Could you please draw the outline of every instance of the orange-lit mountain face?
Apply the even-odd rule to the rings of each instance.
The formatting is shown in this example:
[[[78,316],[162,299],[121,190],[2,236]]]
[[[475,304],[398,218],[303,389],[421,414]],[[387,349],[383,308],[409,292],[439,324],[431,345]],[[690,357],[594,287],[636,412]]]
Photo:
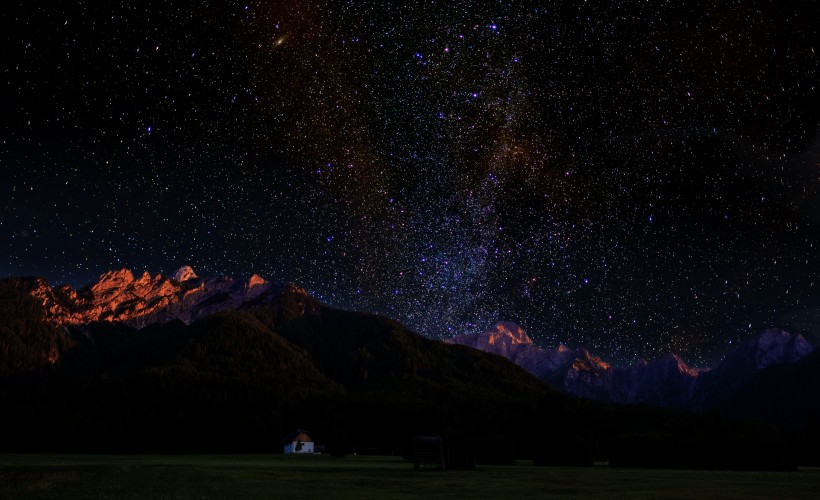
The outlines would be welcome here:
[[[225,276],[214,279],[199,278],[190,266],[183,266],[170,277],[159,274],[152,276],[147,272],[137,277],[128,269],[107,272],[89,286],[75,290],[68,284],[52,288],[45,279],[34,278],[30,293],[42,303],[48,320],[59,325],[74,325],[102,321],[121,322],[137,329],[155,323],[163,323],[176,319],[188,323],[216,312],[228,309],[237,309],[271,301],[286,291],[308,298],[307,292],[293,284],[282,285],[268,282],[256,274],[245,280],[240,280]]]

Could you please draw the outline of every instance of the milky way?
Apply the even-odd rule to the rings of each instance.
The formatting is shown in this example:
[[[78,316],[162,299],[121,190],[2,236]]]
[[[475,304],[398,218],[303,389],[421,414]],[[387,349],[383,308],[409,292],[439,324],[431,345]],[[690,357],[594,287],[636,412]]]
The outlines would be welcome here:
[[[582,346],[619,363],[676,350],[696,366],[712,363],[738,341],[771,324],[815,332],[820,304],[820,152],[818,148],[817,42],[818,10],[812,2],[539,2],[308,2],[127,2],[75,1],[47,7],[21,1],[4,15],[3,105],[0,192],[3,196],[0,274],[34,274],[80,286],[113,267],[164,273],[188,263],[201,275],[258,273],[270,279],[297,282],[330,305],[384,313],[433,338],[480,330],[499,320],[518,321],[539,344]]]

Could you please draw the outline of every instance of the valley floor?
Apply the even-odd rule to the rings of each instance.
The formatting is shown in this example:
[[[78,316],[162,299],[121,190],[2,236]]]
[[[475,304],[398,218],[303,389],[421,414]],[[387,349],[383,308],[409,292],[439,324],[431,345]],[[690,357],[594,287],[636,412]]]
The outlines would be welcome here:
[[[413,470],[412,464],[393,457],[371,457],[353,456],[337,459],[328,456],[240,455],[27,455],[0,455],[0,499],[54,498],[67,499],[225,499],[392,498],[634,498],[722,498],[727,499],[816,498],[820,489],[820,469],[804,469],[794,472],[693,471],[624,469],[603,467],[583,468],[534,467],[525,462],[512,466],[480,466],[474,471]]]

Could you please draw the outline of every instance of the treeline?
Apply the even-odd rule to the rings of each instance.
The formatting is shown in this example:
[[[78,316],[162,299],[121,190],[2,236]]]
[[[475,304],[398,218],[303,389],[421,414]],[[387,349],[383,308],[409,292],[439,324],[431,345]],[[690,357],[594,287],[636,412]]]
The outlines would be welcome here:
[[[73,345],[70,339],[55,327],[43,321],[42,306],[25,292],[30,288],[30,280],[13,278],[0,281],[0,376],[5,378],[21,373],[31,373],[56,364],[62,354],[68,351]]]
[[[277,302],[254,309],[216,314],[188,326],[178,321],[137,331],[120,325],[101,323],[62,331],[43,322],[40,306],[13,283],[1,282],[0,287],[0,353],[0,428],[5,430],[0,451],[197,452],[281,452],[280,438],[299,427],[308,428],[329,452],[341,455],[351,452],[411,455],[414,435],[442,435],[455,465],[510,463],[515,459],[530,458],[543,465],[590,465],[597,460],[615,465],[651,467],[787,468],[801,461],[806,435],[789,435],[763,424],[738,424],[714,414],[702,416],[650,408],[614,406],[567,398],[503,358],[461,346],[445,344],[419,336],[386,317],[329,309],[298,294],[285,293]]]

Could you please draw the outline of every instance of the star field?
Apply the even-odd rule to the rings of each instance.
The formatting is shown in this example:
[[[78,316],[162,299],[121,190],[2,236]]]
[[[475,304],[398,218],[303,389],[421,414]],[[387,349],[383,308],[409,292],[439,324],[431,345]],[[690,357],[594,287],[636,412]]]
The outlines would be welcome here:
[[[517,321],[541,345],[583,346],[616,363],[678,351],[693,365],[709,365],[739,341],[772,324],[820,333],[820,326],[805,319],[820,306],[820,151],[818,147],[818,8],[810,2],[482,1],[422,2],[326,1],[242,2],[226,1],[63,2],[47,7],[19,1],[4,16],[3,100],[0,159],[2,275],[34,274],[80,286],[112,267],[167,272],[188,263],[201,275],[260,275],[273,280],[297,282],[329,305],[384,313],[433,338],[483,330],[498,320]]]

